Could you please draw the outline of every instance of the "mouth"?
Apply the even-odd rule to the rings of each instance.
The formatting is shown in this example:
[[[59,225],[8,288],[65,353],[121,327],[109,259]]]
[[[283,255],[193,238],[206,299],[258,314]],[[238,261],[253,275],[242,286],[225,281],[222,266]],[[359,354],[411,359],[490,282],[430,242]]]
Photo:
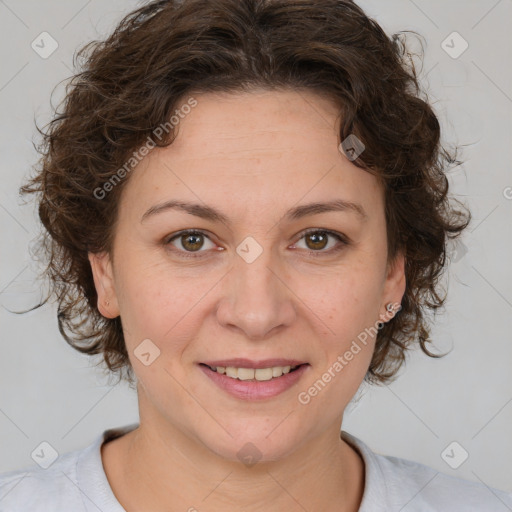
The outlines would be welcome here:
[[[248,381],[259,382],[272,380],[295,371],[306,363],[295,365],[280,365],[257,368],[253,368],[229,366],[216,366],[208,365],[204,363],[199,363],[203,366],[205,366],[212,371],[230,378],[239,380],[240,381]]]
[[[233,397],[247,401],[268,399],[276,396],[293,387],[309,369],[310,364],[294,360],[277,359],[259,362],[237,359],[231,360],[199,363],[199,367],[208,378],[219,388]]]

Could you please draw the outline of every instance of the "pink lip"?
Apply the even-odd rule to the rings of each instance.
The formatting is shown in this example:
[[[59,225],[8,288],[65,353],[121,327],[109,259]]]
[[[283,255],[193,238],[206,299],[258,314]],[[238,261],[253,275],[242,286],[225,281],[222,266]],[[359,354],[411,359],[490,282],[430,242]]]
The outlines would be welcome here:
[[[252,368],[257,369],[281,366],[298,366],[307,362],[296,360],[279,358],[267,359],[259,361],[255,361],[243,358],[233,358],[233,359],[210,361],[203,361],[203,363],[211,367],[224,367],[247,368]]]
[[[229,377],[224,374],[220,374],[206,366],[205,363],[199,365],[202,371],[217,385],[222,389],[234,397],[245,400],[260,400],[276,396],[290,388],[296,383],[309,368],[310,364],[303,364],[291,373],[284,374],[280,377],[265,381],[257,381],[253,380],[247,381],[243,381]],[[239,363],[233,365],[231,360],[230,365],[237,367],[241,367],[250,368],[255,366],[246,366]],[[288,364],[274,364],[269,365],[266,361],[267,366],[288,366]],[[211,366],[223,366],[225,365],[216,363]],[[261,368],[261,363],[254,363],[252,364],[258,364]],[[289,366],[296,366],[294,364]]]

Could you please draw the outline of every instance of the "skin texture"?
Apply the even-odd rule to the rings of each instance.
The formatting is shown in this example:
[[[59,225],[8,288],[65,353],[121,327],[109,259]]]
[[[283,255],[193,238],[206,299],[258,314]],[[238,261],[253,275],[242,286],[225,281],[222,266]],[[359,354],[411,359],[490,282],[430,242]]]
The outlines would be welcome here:
[[[360,352],[305,406],[298,401],[298,393],[307,389],[348,349],[356,336],[384,316],[387,302],[399,303],[405,291],[404,260],[401,254],[388,266],[383,189],[375,177],[352,164],[340,151],[335,104],[311,92],[257,90],[250,93],[194,95],[199,104],[180,122],[178,138],[168,147],[155,149],[133,170],[122,195],[112,254],[89,254],[101,313],[109,319],[121,315],[127,347],[138,381],[140,428],[103,446],[102,454],[105,470],[114,493],[126,510],[171,511],[177,510],[240,511],[324,510],[358,511],[364,485],[364,465],[358,453],[339,436],[344,409],[358,390],[370,363],[375,341],[371,336]],[[293,358],[310,363],[305,373],[293,387],[275,397],[256,402],[232,397],[212,383],[197,364],[201,361],[242,356],[254,360],[278,357]],[[169,210],[140,220],[148,208],[171,199],[206,204],[223,212],[230,219],[230,225],[200,218],[178,210]],[[283,216],[292,206],[341,199],[359,203],[367,213],[364,220],[351,211],[326,212],[288,221]],[[149,339],[160,349],[160,356],[147,367],[133,353],[143,339]],[[248,235],[255,239],[264,251],[249,265],[235,250]],[[343,243],[330,236],[326,245],[303,231],[311,228],[335,231],[351,240],[336,253],[328,250]],[[262,453],[259,463],[248,468],[237,459],[237,452],[249,441]],[[171,235],[192,227],[208,235],[198,241],[178,237],[170,244]],[[200,258],[184,258],[177,254],[199,254],[191,248],[199,248]]]

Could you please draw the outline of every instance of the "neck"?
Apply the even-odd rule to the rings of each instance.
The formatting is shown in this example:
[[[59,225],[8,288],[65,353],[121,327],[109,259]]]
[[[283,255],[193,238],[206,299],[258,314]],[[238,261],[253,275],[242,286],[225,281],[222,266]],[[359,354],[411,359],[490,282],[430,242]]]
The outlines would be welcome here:
[[[190,438],[178,429],[141,421],[139,428],[103,446],[102,453],[107,477],[118,500],[127,511],[145,510],[153,512],[195,511],[199,512],[203,510],[228,512],[242,509],[250,512],[264,510],[270,512],[316,510],[343,512],[357,512],[362,498],[364,483],[364,464],[356,450],[340,437],[338,427],[318,438],[307,441],[283,459],[261,462],[249,466],[220,457],[205,446]]]

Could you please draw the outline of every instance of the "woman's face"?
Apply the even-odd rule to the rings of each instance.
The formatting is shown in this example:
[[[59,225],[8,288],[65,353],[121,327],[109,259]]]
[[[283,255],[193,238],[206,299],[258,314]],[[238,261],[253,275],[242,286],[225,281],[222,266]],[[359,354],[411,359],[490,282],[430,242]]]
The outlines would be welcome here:
[[[233,461],[252,443],[266,460],[284,457],[298,447],[326,435],[338,436],[343,411],[361,384],[373,355],[375,326],[389,302],[399,303],[406,287],[401,256],[388,268],[383,190],[374,176],[352,164],[339,150],[335,105],[313,93],[263,91],[256,93],[194,95],[197,105],[179,122],[179,135],[170,147],[155,149],[131,172],[121,198],[112,259],[106,254],[90,255],[102,314],[109,317],[121,316],[129,357],[137,376],[141,422],[179,431],[191,441]],[[283,370],[283,366],[303,365],[293,372],[264,381],[241,380],[212,371],[204,363],[247,368],[231,375],[251,378],[251,368],[276,367],[254,373],[253,377],[266,378]],[[183,207],[157,208],[169,201],[180,203]],[[339,202],[337,208],[305,205]],[[199,232],[191,235],[179,234],[185,229]],[[354,205],[342,208],[341,201]]]

